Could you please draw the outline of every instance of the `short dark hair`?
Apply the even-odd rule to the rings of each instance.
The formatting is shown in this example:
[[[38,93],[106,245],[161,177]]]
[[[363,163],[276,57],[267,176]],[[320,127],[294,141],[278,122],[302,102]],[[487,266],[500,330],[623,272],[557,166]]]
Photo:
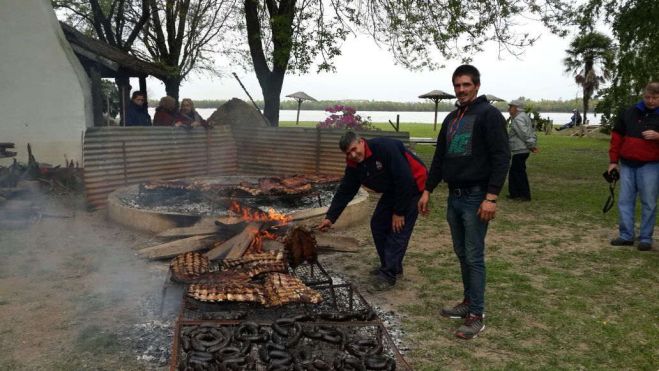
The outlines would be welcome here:
[[[473,66],[468,64],[464,64],[456,68],[452,76],[452,83],[456,77],[466,75],[471,77],[472,82],[476,85],[480,85],[480,73],[477,68]]]
[[[659,82],[655,81],[654,81],[647,84],[644,90],[644,93],[653,94],[659,94]]]
[[[344,132],[339,141],[339,148],[340,148],[342,152],[346,152],[350,145],[361,138],[358,134],[351,130]]]
[[[136,91],[135,91],[132,93],[131,100],[135,99],[138,96],[142,96],[146,98],[146,93],[143,91],[138,91],[140,90]]]

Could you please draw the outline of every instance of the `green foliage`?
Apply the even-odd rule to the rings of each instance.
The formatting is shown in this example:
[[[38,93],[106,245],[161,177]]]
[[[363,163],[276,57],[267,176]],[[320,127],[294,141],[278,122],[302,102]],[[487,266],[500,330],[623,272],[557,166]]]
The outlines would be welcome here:
[[[589,102],[593,95],[600,85],[608,79],[613,65],[615,50],[611,39],[607,36],[601,33],[593,31],[580,35],[573,39],[568,50],[566,50],[567,56],[564,60],[566,72],[570,72],[575,73],[575,80],[583,89],[583,101],[584,123],[586,120],[586,116],[589,106]]]
[[[602,122],[606,129],[610,128],[617,116],[622,110],[640,99],[643,89],[649,81],[659,81],[659,35],[657,24],[659,17],[659,7],[655,0],[590,0],[579,8],[579,13],[587,15],[587,19],[581,20],[581,24],[593,24],[598,20],[610,26],[618,47],[615,57],[615,65],[612,69],[613,73],[612,84],[600,92],[601,100],[597,106],[597,111],[602,113]]]

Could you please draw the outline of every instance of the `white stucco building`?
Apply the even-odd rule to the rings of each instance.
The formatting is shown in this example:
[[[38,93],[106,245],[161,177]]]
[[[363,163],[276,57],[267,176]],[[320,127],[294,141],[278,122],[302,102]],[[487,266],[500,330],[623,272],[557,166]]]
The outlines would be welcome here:
[[[15,142],[18,161],[27,161],[26,143],[30,143],[37,161],[63,165],[65,159],[82,162],[81,138],[86,127],[93,126],[91,94],[91,86],[87,74],[65,38],[49,0],[0,0],[0,58],[0,142]]]

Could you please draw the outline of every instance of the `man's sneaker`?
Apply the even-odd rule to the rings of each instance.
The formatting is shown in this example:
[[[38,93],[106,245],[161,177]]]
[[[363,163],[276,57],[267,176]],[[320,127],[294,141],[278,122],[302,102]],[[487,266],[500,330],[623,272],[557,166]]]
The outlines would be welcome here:
[[[637,247],[638,250],[641,251],[650,251],[652,248],[652,243],[650,242],[640,242]]]
[[[466,318],[469,313],[469,306],[467,300],[462,300],[464,301],[452,307],[443,307],[440,313],[441,316],[456,319],[462,318]]]
[[[616,238],[610,241],[610,244],[613,246],[632,246],[633,244],[633,240],[625,240],[619,237]]]
[[[462,339],[471,339],[476,337],[485,329],[484,320],[482,315],[469,314],[465,319],[464,324],[459,327],[455,332],[455,336]]]

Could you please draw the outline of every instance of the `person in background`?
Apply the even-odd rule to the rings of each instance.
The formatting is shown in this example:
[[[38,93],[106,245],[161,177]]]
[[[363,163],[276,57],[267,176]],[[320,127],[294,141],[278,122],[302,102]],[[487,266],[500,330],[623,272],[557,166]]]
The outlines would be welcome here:
[[[155,113],[153,121],[153,126],[184,126],[185,118],[179,114],[176,108],[176,101],[173,97],[169,96],[165,96],[161,98],[161,99]]]
[[[572,112],[573,113],[569,122],[556,129],[558,131],[559,131],[577,126],[579,126],[582,122],[582,117],[580,113],[577,109],[573,109]]]
[[[523,111],[524,102],[520,100],[513,100],[508,105],[508,109],[511,119],[508,132],[510,149],[512,154],[512,159],[508,177],[509,199],[524,201],[531,201],[531,195],[526,168],[526,160],[528,159],[530,152],[536,153],[538,150],[536,146],[537,138],[533,124],[527,113]]]
[[[340,138],[339,147],[346,155],[346,166],[343,178],[333,198],[324,220],[318,226],[319,231],[326,231],[334,224],[348,204],[357,193],[361,185],[382,194],[371,219],[371,230],[380,263],[371,273],[375,277],[371,289],[378,291],[390,289],[396,284],[397,277],[403,274],[403,261],[414,226],[418,216],[417,203],[426,181],[427,171],[422,161],[408,150],[401,141],[385,137],[369,139],[362,138],[353,131],[348,131]]]
[[[147,104],[146,99],[146,94],[141,91],[134,91],[132,94],[131,99],[126,109],[125,126],[151,126],[152,124],[151,118],[148,112]]]
[[[619,236],[609,242],[614,246],[633,246],[635,234],[634,229],[635,209],[637,194],[640,198],[641,210],[641,219],[638,250],[647,251],[652,249],[653,233],[656,223],[657,201],[659,193],[659,82],[651,82],[645,88],[642,101],[631,107],[619,115],[612,131],[609,152],[610,164],[607,171],[610,175],[613,170],[619,171],[621,187],[618,201],[619,217]]]
[[[484,320],[486,271],[485,260],[485,239],[489,221],[494,219],[497,210],[496,203],[508,171],[510,159],[510,150],[506,128],[506,121],[500,111],[489,103],[485,95],[477,96],[480,85],[480,73],[473,65],[461,65],[453,72],[452,81],[459,105],[457,109],[446,115],[437,139],[437,144],[425,189],[418,203],[419,211],[426,216],[429,211],[429,195],[443,179],[448,184],[449,192],[446,216],[450,228],[454,251],[459,260],[463,286],[463,299],[459,304],[443,308],[439,314],[445,317],[465,319],[455,332],[455,336],[464,339],[472,339],[485,329]]]
[[[185,98],[181,101],[179,114],[186,120],[182,124],[193,127],[197,127],[202,126],[207,127],[207,123],[197,112],[194,107],[193,101],[189,98]]]

